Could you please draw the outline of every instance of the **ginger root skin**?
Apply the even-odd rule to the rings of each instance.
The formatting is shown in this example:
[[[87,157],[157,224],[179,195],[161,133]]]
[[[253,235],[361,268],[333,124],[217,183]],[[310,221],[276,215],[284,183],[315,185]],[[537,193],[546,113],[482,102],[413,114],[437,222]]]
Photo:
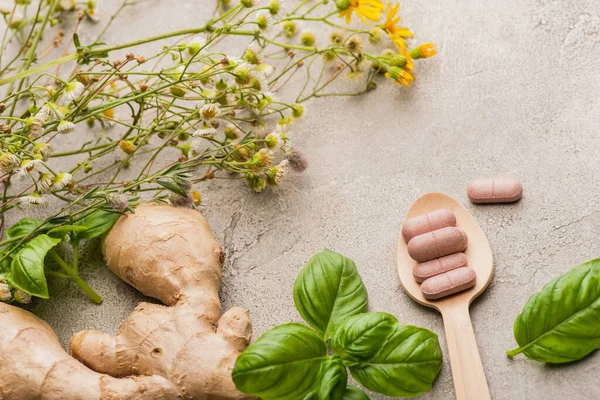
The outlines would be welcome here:
[[[158,375],[172,382],[183,399],[208,399],[221,400],[250,398],[235,389],[231,374],[237,356],[248,346],[252,333],[251,323],[247,310],[234,307],[221,316],[221,307],[218,293],[222,274],[223,252],[213,235],[208,224],[199,212],[170,206],[152,204],[138,207],[133,214],[126,214],[119,219],[103,241],[102,250],[108,267],[122,279],[146,295],[158,299],[168,306],[141,302],[113,336],[97,331],[83,331],[72,337],[71,344],[73,356],[94,370],[117,377]]]
[[[248,346],[252,332],[248,311],[235,306],[222,315],[218,292],[221,279],[223,255],[204,218],[196,211],[161,205],[145,205],[137,208],[135,214],[126,214],[120,218],[103,241],[102,248],[108,266],[114,273],[146,295],[159,299],[167,305],[140,303],[114,336],[100,331],[91,330],[80,332],[71,338],[72,357],[63,351],[51,327],[28,311],[0,302],[0,400],[151,400],[191,399],[200,400],[234,400],[251,398],[235,389],[231,374],[237,356]]]

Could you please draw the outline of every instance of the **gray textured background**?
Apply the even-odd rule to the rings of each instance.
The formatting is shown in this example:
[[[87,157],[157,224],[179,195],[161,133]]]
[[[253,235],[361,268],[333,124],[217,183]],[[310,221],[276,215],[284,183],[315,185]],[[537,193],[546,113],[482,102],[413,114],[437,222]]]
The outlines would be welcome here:
[[[304,175],[291,177],[281,189],[257,195],[236,182],[214,182],[200,189],[206,200],[205,214],[228,254],[222,290],[223,307],[242,306],[250,309],[256,336],[279,323],[300,320],[292,303],[291,289],[298,270],[312,254],[327,246],[354,259],[370,293],[370,310],[392,312],[403,323],[423,326],[439,333],[445,357],[444,367],[432,390],[424,399],[452,399],[453,387],[440,315],[411,301],[400,287],[396,272],[396,244],[403,214],[417,197],[429,191],[443,191],[467,205],[489,237],[495,256],[495,275],[486,293],[472,306],[472,319],[493,399],[600,398],[597,380],[600,364],[597,353],[580,362],[559,367],[546,366],[520,357],[509,361],[504,352],[515,346],[511,324],[529,296],[546,282],[575,265],[600,255],[597,234],[600,221],[597,193],[600,104],[600,17],[597,0],[508,0],[499,2],[474,0],[405,0],[402,4],[403,19],[423,41],[436,41],[441,52],[437,57],[418,66],[416,86],[401,90],[387,83],[363,98],[312,101],[305,120],[295,128],[294,137],[310,157],[311,167]],[[97,256],[97,244],[90,245],[83,260],[82,273],[106,300],[102,306],[92,305],[75,286],[53,281],[52,300],[39,305],[34,312],[52,324],[65,344],[72,333],[92,327],[113,332],[143,297],[109,273]],[[112,44],[202,23],[214,5],[213,1],[154,1],[131,8],[105,40]],[[465,188],[470,179],[482,176],[507,176],[521,178],[525,188],[525,199],[516,205],[475,207],[467,203]],[[107,13],[120,1],[99,1]]]

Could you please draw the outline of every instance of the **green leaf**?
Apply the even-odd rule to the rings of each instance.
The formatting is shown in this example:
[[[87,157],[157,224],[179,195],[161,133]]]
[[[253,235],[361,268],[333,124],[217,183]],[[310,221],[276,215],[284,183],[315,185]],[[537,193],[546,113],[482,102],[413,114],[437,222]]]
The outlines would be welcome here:
[[[4,277],[6,277],[10,276],[11,270],[10,271],[12,258],[11,256],[4,258],[5,254],[4,250],[0,250],[0,259],[3,261],[0,261],[0,274],[1,272]]]
[[[321,380],[319,392],[319,400],[343,400],[346,391],[348,375],[345,367],[342,363],[340,359],[337,357],[326,362],[323,366],[323,374]]]
[[[595,259],[576,267],[545,285],[541,291],[530,297],[521,313],[516,319],[514,325],[514,336],[520,348],[507,352],[510,357],[522,353],[531,359],[542,362],[557,363],[564,363],[581,359],[596,349],[600,346],[600,259]]]
[[[21,236],[26,235],[32,232],[42,224],[42,220],[30,218],[23,218],[14,225],[8,229],[7,229],[6,233],[6,237],[9,239]]]
[[[100,236],[110,229],[120,216],[120,214],[115,212],[110,212],[102,210],[96,210],[96,211],[79,221],[78,225],[87,228],[85,231],[77,232],[74,236],[75,240],[89,240]]]
[[[297,309],[306,322],[322,334],[324,339],[328,339],[336,325],[343,319],[366,311],[368,298],[366,289],[353,261],[335,252],[326,249],[312,257],[299,273],[294,285],[294,302]]]
[[[369,397],[359,388],[352,386],[348,385],[346,389],[346,391],[344,395],[343,400],[369,400]]]
[[[47,232],[47,234],[51,237],[56,238],[60,238],[64,237],[65,234],[72,232],[76,233],[81,232],[88,230],[88,227],[84,226],[74,225],[62,225],[64,226],[59,226],[52,229]]]
[[[397,318],[389,314],[381,312],[372,312],[357,315],[346,319],[339,325],[335,328],[332,338],[332,347],[335,354],[341,357],[346,366],[354,365],[360,362],[369,360],[381,349],[381,345],[395,330],[398,324]]]
[[[442,362],[442,354],[436,334],[426,329],[413,326],[405,326],[397,325],[384,342],[379,343],[380,349],[374,356],[367,361],[349,367],[352,375],[360,384],[373,391],[395,397],[411,397],[423,394],[429,391],[441,368]]]
[[[52,238],[47,235],[43,234],[36,237],[23,246],[14,257],[11,263],[11,274],[9,281],[17,288],[31,295],[47,299],[49,298],[47,284],[44,269],[44,259],[48,251],[58,244],[62,240],[58,238]]]
[[[320,386],[321,369],[329,359],[325,343],[320,336],[306,326],[294,323],[278,325],[261,336],[238,357],[233,370],[233,380],[238,390],[253,396],[257,396],[265,400],[274,399],[300,399],[315,398]]]

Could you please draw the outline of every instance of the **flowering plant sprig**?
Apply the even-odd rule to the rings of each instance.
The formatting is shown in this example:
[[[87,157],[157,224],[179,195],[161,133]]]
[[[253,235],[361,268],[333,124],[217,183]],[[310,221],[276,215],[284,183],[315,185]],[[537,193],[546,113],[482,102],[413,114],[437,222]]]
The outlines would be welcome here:
[[[0,206],[0,232],[4,232],[6,211],[34,207],[58,206],[45,219],[25,224],[29,229],[14,229],[0,243],[0,281],[6,294],[1,300],[15,300],[14,292],[46,298],[45,279],[48,274],[73,280],[90,294],[77,276],[77,252],[79,241],[98,236],[81,234],[92,227],[84,225],[100,212],[117,215],[145,201],[168,202],[180,207],[194,207],[202,203],[197,184],[214,179],[242,179],[256,192],[279,185],[291,169],[300,173],[308,167],[304,154],[292,142],[292,127],[305,113],[305,101],[316,97],[357,95],[374,89],[380,74],[405,87],[413,83],[413,60],[431,57],[437,52],[431,43],[409,49],[405,41],[413,36],[409,29],[399,26],[399,4],[376,0],[300,1],[287,10],[275,0],[220,1],[217,13],[203,25],[115,45],[100,42],[113,17],[93,44],[82,44],[79,34],[90,21],[98,21],[96,0],[16,0],[12,8],[0,10],[7,25],[0,46],[0,177],[3,184]],[[238,53],[224,52],[219,43],[226,37],[245,38],[247,45]],[[125,49],[152,42],[163,42],[163,50],[151,55],[135,54]],[[46,246],[37,253],[43,258],[33,263],[15,261],[34,246]],[[72,262],[53,248],[65,242],[73,246]],[[332,29],[329,40],[316,35],[310,26]],[[68,33],[60,29],[62,20],[75,19],[75,29]],[[348,84],[349,91],[341,91],[334,83],[345,77],[357,83]],[[287,85],[294,80],[302,82],[300,92],[290,95]],[[124,0],[116,14],[126,12],[136,1]],[[22,280],[23,276],[36,276],[37,282]],[[58,51],[63,51],[61,57],[51,58]]]

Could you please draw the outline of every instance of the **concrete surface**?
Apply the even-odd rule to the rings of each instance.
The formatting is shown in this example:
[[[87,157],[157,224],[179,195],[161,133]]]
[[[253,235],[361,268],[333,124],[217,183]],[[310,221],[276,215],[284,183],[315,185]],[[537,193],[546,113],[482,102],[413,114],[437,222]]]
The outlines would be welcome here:
[[[515,346],[511,325],[529,296],[551,279],[572,267],[600,255],[598,196],[600,125],[600,12],[596,0],[508,0],[500,2],[472,0],[405,0],[402,4],[403,19],[423,41],[436,41],[441,53],[433,60],[418,65],[416,86],[406,90],[382,83],[377,91],[357,99],[329,99],[309,102],[307,117],[295,128],[294,139],[309,155],[312,167],[303,175],[292,176],[281,189],[256,195],[236,182],[214,182],[200,189],[206,200],[205,214],[228,254],[222,290],[223,307],[242,306],[250,309],[256,337],[279,323],[300,320],[293,306],[291,289],[298,270],[312,254],[327,246],[354,259],[370,293],[370,310],[387,311],[397,316],[402,323],[424,326],[438,333],[446,351],[441,316],[413,302],[401,289],[396,272],[396,245],[403,215],[413,201],[426,192],[439,191],[452,195],[468,207],[486,232],[494,250],[496,272],[490,287],[470,310],[493,399],[499,400],[561,398],[576,400],[600,398],[597,376],[600,369],[600,355],[594,354],[580,362],[559,367],[548,366],[519,357],[510,361],[504,353]],[[90,304],[74,285],[53,283],[53,299],[38,306],[34,312],[51,323],[65,344],[72,333],[89,327],[113,332],[143,297],[112,275],[97,257],[97,243],[87,247],[83,275],[107,299],[101,307]],[[213,1],[158,1],[137,5],[105,40],[112,43],[199,24],[212,9]],[[525,197],[519,204],[504,206],[475,206],[468,204],[465,189],[470,178],[508,176],[523,180]],[[421,398],[431,400],[446,400],[454,397],[449,361],[445,352],[444,367],[431,392]],[[118,0],[98,2],[108,10],[117,6]]]

